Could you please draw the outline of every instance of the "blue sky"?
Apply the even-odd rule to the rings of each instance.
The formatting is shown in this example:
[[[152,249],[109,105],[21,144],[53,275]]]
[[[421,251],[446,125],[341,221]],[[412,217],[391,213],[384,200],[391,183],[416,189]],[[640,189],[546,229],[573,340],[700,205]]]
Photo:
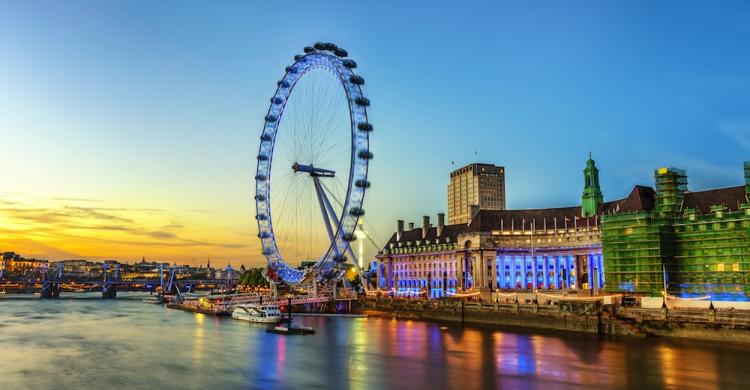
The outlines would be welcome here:
[[[258,260],[251,192],[257,142],[268,101],[292,56],[314,41],[331,41],[346,49],[359,64],[372,105],[373,139],[372,188],[367,197],[368,218],[379,238],[386,239],[398,218],[416,221],[445,209],[449,170],[475,160],[506,166],[508,207],[515,208],[567,206],[580,202],[584,162],[590,149],[599,167],[605,200],[624,197],[635,184],[651,185],[654,168],[672,165],[688,169],[691,190],[742,184],[741,162],[750,158],[750,6],[745,2],[638,1],[542,2],[406,2],[388,1],[354,2],[37,1],[0,2],[0,144],[5,159],[0,166],[0,195],[28,208],[49,201],[45,208],[74,207],[60,199],[83,199],[77,204],[91,209],[160,210],[165,213],[143,223],[144,215],[130,217],[136,230],[182,225],[171,237],[185,243],[156,250],[122,247],[123,257],[164,256],[180,260],[209,256],[239,262]],[[20,240],[18,230],[0,237],[0,249],[29,250],[44,256],[104,256],[87,250],[86,240],[72,249],[29,235]],[[189,245],[192,241],[219,245]]]

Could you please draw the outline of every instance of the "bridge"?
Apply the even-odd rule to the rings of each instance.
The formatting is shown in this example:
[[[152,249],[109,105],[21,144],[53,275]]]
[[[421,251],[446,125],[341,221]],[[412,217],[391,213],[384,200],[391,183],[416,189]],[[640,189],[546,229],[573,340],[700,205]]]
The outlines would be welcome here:
[[[172,266],[167,271],[160,267],[158,278],[145,278],[125,279],[121,277],[119,266],[109,271],[105,265],[101,279],[82,279],[68,276],[64,274],[62,264],[49,269],[40,270],[34,277],[3,277],[0,272],[0,291],[40,292],[40,298],[45,299],[59,298],[62,292],[90,292],[100,289],[102,293],[102,298],[117,298],[117,290],[142,291],[156,291],[158,286],[163,292],[175,292],[180,289],[186,290],[205,289],[236,289],[236,282],[229,278],[223,279],[178,279]]]

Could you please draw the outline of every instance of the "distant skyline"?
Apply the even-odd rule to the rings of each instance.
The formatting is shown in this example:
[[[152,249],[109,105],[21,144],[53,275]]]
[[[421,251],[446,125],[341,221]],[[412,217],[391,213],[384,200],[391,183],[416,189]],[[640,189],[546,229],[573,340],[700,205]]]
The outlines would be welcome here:
[[[142,258],[204,265],[208,257],[217,266],[262,264],[252,197],[258,139],[270,95],[293,56],[315,41],[331,41],[346,49],[357,62],[373,107],[369,114],[376,129],[372,137],[371,189],[366,196],[367,221],[377,242],[387,240],[399,219],[416,222],[445,210],[449,171],[475,161],[505,166],[508,208],[556,207],[580,204],[585,161],[590,150],[599,168],[605,201],[623,197],[637,184],[653,186],[653,170],[661,166],[677,166],[688,170],[690,190],[742,185],[742,160],[750,160],[750,4],[743,2],[535,2],[261,2],[129,1],[107,2],[81,1],[0,2],[0,251],[15,251],[27,257],[138,260]]]

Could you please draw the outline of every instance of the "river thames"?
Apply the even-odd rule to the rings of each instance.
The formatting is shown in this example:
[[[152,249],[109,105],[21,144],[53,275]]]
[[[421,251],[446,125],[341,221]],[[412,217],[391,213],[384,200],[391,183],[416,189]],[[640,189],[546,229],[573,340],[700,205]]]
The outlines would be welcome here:
[[[186,388],[190,389],[259,388],[377,389],[386,388],[426,389],[607,388],[748,388],[750,373],[747,367],[750,346],[658,339],[602,338],[591,335],[563,333],[540,334],[445,325],[434,323],[373,318],[339,318],[299,317],[295,320],[314,327],[318,333],[310,336],[283,336],[264,332],[263,328],[238,321],[179,311],[142,303],[134,294],[113,300],[91,299],[38,300],[31,297],[0,297],[0,389],[102,388],[157,389]]]

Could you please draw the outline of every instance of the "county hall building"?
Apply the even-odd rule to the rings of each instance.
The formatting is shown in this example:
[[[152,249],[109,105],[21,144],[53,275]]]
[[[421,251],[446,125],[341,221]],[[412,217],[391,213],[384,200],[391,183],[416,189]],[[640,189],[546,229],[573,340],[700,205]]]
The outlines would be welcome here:
[[[744,162],[744,185],[699,191],[688,191],[686,171],[675,168],[661,168],[654,171],[655,187],[635,186],[628,197],[604,203],[595,162],[589,157],[584,170],[584,184],[581,206],[506,211],[505,204],[503,168],[484,164],[474,164],[452,173],[449,189],[449,205],[451,210],[461,209],[458,223],[444,224],[444,214],[438,214],[437,225],[433,226],[428,217],[423,217],[422,226],[415,228],[412,223],[405,230],[403,221],[398,221],[398,228],[377,256],[377,279],[379,288],[407,295],[416,294],[437,297],[464,292],[486,293],[505,290],[597,290],[646,296],[700,297],[714,301],[750,302],[750,162]],[[464,199],[480,203],[470,204],[467,218]],[[487,175],[489,180],[470,180],[476,175]],[[453,184],[454,178],[460,178],[462,185]],[[481,202],[485,198],[496,203]]]
[[[406,229],[402,220],[398,221],[397,228],[377,257],[377,274],[378,288],[404,294],[425,294],[435,297],[470,291],[483,293],[501,290],[569,290],[601,288],[606,282],[603,268],[600,221],[603,215],[618,212],[633,212],[652,208],[653,190],[647,187],[636,186],[626,198],[605,203],[600,189],[598,170],[593,159],[589,158],[584,169],[584,187],[581,205],[558,208],[505,210],[504,168],[485,164],[473,164],[453,172],[449,189],[449,209],[455,212],[457,200],[489,197],[494,203],[489,210],[477,205],[471,205],[469,215],[461,214],[460,223],[445,224],[445,214],[438,214],[435,226],[426,215],[420,227],[410,223]],[[472,184],[466,184],[471,178],[487,174],[486,180],[474,180]],[[460,186],[454,183],[454,178],[461,178]]]

